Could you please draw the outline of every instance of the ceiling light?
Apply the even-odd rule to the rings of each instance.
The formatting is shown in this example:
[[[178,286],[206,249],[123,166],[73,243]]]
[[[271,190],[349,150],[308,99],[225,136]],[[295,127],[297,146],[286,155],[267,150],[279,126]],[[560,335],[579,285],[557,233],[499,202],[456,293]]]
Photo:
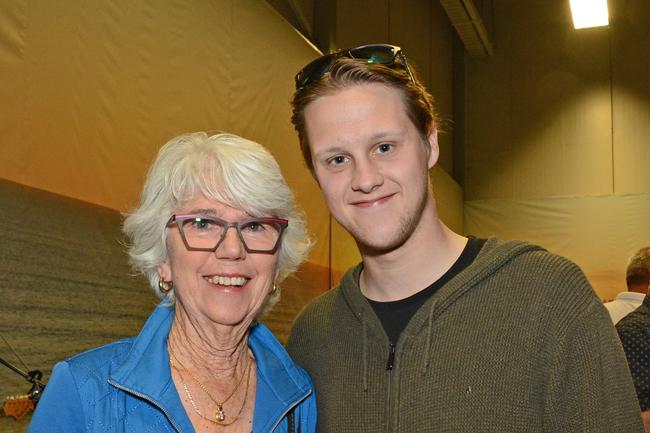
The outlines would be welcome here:
[[[570,0],[570,3],[573,19],[575,29],[603,26],[608,26],[608,15],[607,0]]]

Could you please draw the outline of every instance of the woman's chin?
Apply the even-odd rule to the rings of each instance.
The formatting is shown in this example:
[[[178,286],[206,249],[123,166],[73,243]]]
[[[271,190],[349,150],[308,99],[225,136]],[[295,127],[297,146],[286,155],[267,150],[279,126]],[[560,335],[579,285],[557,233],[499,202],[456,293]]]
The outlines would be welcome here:
[[[234,299],[227,299],[227,296],[220,296],[219,299],[215,299],[208,312],[206,311],[209,319],[216,324],[235,327],[246,325],[251,323],[258,312],[259,308],[253,309],[248,302],[232,302]]]

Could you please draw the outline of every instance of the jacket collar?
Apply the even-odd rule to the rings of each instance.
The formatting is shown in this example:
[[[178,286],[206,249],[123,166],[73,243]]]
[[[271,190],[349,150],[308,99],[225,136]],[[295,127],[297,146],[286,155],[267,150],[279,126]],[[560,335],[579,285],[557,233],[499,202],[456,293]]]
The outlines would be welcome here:
[[[133,340],[131,348],[126,357],[117,367],[109,379],[110,383],[126,392],[139,396],[149,401],[163,411],[171,422],[180,433],[189,433],[195,431],[185,411],[172,379],[167,346],[168,337],[174,317],[174,306],[162,301],[154,310],[145,323],[138,336]]]
[[[413,336],[424,333],[425,343],[425,353],[431,353],[433,334],[433,322],[440,315],[453,303],[490,274],[495,272],[514,257],[542,248],[520,241],[503,242],[493,237],[487,240],[472,264],[455,276],[426,301],[413,316],[401,334],[405,336]],[[377,339],[388,347],[388,338],[380,321],[359,287],[359,278],[364,266],[361,263],[347,271],[341,281],[340,286],[343,297],[356,318],[361,322],[363,332],[362,345],[364,364],[364,392],[367,388],[369,367],[366,355],[370,337]],[[427,374],[430,367],[430,361],[436,355],[432,353],[422,358],[422,375]]]
[[[489,275],[497,271],[515,257],[533,251],[542,250],[541,247],[521,241],[502,241],[492,236],[486,241],[473,263],[438,290],[435,295],[425,302],[414,316],[402,333],[411,335],[416,334],[429,327],[430,322],[442,313],[453,303]],[[358,321],[367,323],[368,329],[368,335],[374,335],[388,343],[383,327],[366,298],[361,292],[359,285],[359,278],[364,266],[361,263],[346,272],[340,283],[341,291],[346,302]]]
[[[164,412],[180,432],[186,433],[194,431],[190,421],[184,410],[171,376],[167,343],[174,316],[174,307],[164,302],[159,304],[146,322],[138,336],[134,340],[131,348],[123,362],[115,369],[109,380],[116,387],[146,399],[157,406]],[[248,343],[255,357],[257,365],[257,382],[255,411],[253,431],[269,431],[286,412],[305,398],[312,392],[310,380],[294,364],[282,346],[268,329],[263,324],[256,324],[251,327]]]
[[[269,432],[274,430],[274,426],[283,418],[288,411],[306,398],[313,392],[311,382],[306,374],[295,365],[284,348],[267,328],[262,324],[256,324],[251,329],[248,343],[255,357],[257,366],[257,380],[255,412],[253,427],[253,432]]]

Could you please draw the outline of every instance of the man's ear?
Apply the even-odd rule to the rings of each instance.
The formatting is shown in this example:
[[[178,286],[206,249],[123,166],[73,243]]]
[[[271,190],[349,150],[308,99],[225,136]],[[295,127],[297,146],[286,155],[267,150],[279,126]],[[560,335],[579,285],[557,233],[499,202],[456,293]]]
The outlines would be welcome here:
[[[433,124],[430,128],[427,140],[430,150],[429,149],[428,168],[430,169],[437,163],[439,156],[438,134],[437,129]]]

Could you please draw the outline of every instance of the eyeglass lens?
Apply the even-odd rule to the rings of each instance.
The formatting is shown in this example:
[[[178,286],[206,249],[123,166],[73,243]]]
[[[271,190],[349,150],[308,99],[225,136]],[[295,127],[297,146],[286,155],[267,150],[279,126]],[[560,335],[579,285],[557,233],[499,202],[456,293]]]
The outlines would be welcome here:
[[[189,247],[203,249],[215,249],[224,235],[224,231],[230,225],[222,221],[205,218],[196,217],[182,222],[182,232]],[[258,220],[250,220],[242,223],[233,224],[240,234],[240,238],[248,249],[252,250],[269,251],[273,250],[281,234],[282,228],[278,223],[272,221]]]

